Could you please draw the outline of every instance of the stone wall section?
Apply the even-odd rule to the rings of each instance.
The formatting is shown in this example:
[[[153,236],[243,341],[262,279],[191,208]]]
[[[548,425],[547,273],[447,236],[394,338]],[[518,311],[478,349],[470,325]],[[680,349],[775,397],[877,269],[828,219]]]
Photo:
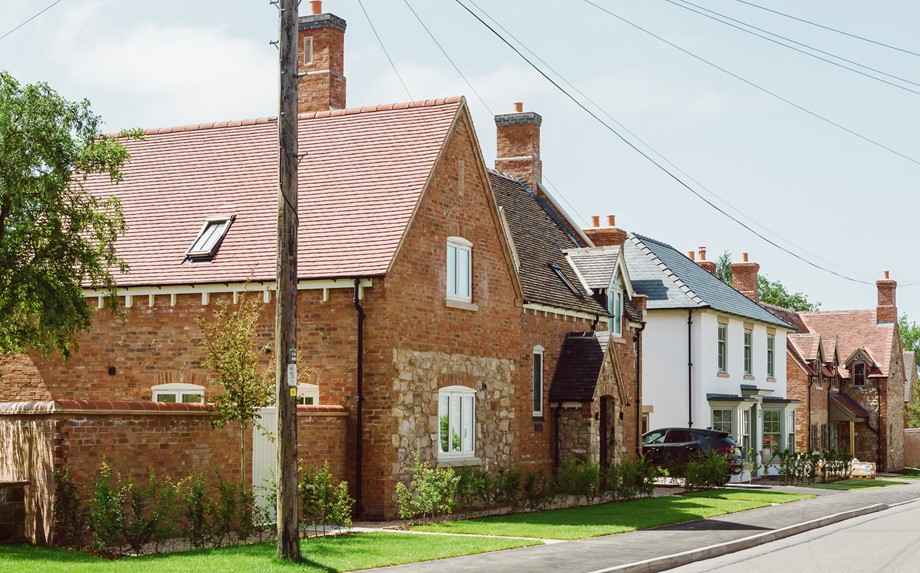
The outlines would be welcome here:
[[[891,353],[892,358],[889,367],[889,377],[882,383],[883,399],[881,426],[883,437],[882,445],[884,456],[884,467],[886,471],[896,471],[904,467],[904,390],[905,381],[903,359],[903,353],[898,335],[894,335],[893,339]]]
[[[458,385],[476,389],[476,420],[475,451],[483,469],[489,471],[511,466],[514,459],[515,433],[511,431],[516,416],[513,405],[517,398],[514,378],[516,369],[513,361],[506,359],[402,350],[393,350],[393,358],[398,374],[391,387],[397,399],[391,414],[398,422],[396,431],[390,438],[397,454],[392,467],[393,474],[406,482],[411,475],[413,454],[418,449],[424,458],[436,463],[438,432],[438,391],[444,387]]]

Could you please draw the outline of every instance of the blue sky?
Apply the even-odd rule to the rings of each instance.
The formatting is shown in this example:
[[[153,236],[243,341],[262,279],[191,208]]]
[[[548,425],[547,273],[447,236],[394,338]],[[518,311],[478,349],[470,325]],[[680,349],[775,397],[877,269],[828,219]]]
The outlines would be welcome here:
[[[493,113],[509,113],[515,100],[543,116],[543,173],[572,215],[586,225],[591,215],[615,214],[621,227],[665,241],[685,252],[706,245],[712,258],[728,249],[738,261],[743,250],[761,265],[761,272],[822,303],[822,309],[871,308],[877,303],[874,282],[887,269],[899,283],[898,308],[920,322],[920,283],[920,273],[914,232],[920,165],[885,151],[769,96],[577,0],[477,0],[477,4],[607,112],[698,183],[680,176],[716,203],[734,213],[699,184],[751,218],[750,225],[803,257],[869,284],[851,282],[816,269],[780,251],[713,210],[636,153],[548,84],[454,1],[408,0],[483,98],[485,106],[456,73],[401,0],[363,0],[411,95],[407,94],[386,59],[356,0],[325,0],[324,9],[347,19],[346,62],[349,106],[464,94],[469,100],[486,160],[491,166],[495,151]],[[0,42],[0,66],[24,82],[46,81],[69,99],[89,98],[112,132],[125,127],[154,127],[277,115],[277,51],[268,43],[277,37],[277,11],[266,1],[173,1],[65,0]],[[920,162],[920,96],[843,70],[720,24],[664,0],[594,0],[616,14],[795,103]],[[919,53],[920,3],[898,1],[752,0],[777,10]],[[759,10],[736,0],[690,0],[695,4],[919,84],[920,58],[829,32]],[[4,0],[0,35],[51,2]],[[890,80],[917,91],[919,86]]]

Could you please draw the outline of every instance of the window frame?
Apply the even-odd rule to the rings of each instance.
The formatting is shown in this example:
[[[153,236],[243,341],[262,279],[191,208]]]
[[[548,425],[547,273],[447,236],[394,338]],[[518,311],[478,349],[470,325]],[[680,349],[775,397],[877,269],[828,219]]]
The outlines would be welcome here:
[[[314,64],[313,36],[305,36],[303,43],[303,60],[302,65],[306,66]]]
[[[534,408],[532,412],[533,417],[538,418],[542,418],[544,414],[543,401],[545,368],[544,355],[545,349],[539,345],[534,347],[533,352],[532,384],[533,397],[532,404]]]
[[[865,387],[867,379],[867,372],[868,370],[864,362],[855,362],[853,365],[853,385],[860,387]],[[861,381],[857,381],[859,380],[858,374],[861,374]]]
[[[783,450],[783,411],[780,409],[763,409],[762,436],[762,449],[767,449],[767,436],[775,436],[776,445],[775,449],[771,448],[771,455],[775,457]],[[775,423],[775,431],[768,431],[768,425],[772,428]],[[771,419],[775,414],[776,420],[768,420],[768,414]]]
[[[724,323],[718,323],[717,332],[717,367],[719,372],[727,372],[727,335],[728,325]]]
[[[319,394],[319,388],[316,384],[302,383],[297,384],[297,392],[296,403],[299,405],[320,405]]]
[[[473,280],[472,273],[473,269],[472,258],[473,243],[461,237],[452,236],[447,238],[446,245],[445,265],[446,271],[445,278],[446,288],[446,299],[468,303],[472,303]],[[461,258],[459,253],[467,253],[466,283],[467,295],[461,294],[460,290],[461,284],[459,271]],[[454,258],[453,265],[451,265],[451,249],[454,249]]]
[[[730,408],[712,408],[711,413],[711,428],[714,430],[727,432],[729,436],[734,436],[733,429],[733,414],[734,410]],[[727,423],[728,427],[726,430],[724,426]],[[725,417],[727,413],[727,421],[726,421]],[[717,421],[717,413],[719,418]]]
[[[438,431],[436,443],[438,462],[465,461],[475,460],[476,440],[476,390],[465,386],[454,385],[439,389],[437,393],[437,423]],[[455,407],[459,409],[460,419],[455,426],[451,419],[455,411]],[[446,426],[447,436],[441,434],[446,429],[442,425],[442,420],[446,415],[447,419]],[[453,447],[455,434],[460,441],[459,449]],[[444,438],[447,438],[446,452],[442,450]],[[456,434],[450,430],[459,427],[460,433]],[[468,433],[464,434],[464,428]],[[463,423],[468,420],[468,424]]]
[[[200,385],[183,383],[168,383],[152,386],[151,389],[151,401],[162,403],[186,403],[205,404],[205,387]],[[199,400],[188,401],[184,399],[187,396],[196,396],[200,398]],[[162,397],[171,395],[174,396],[174,400],[163,400]]]
[[[768,334],[767,339],[767,377],[775,377],[775,334]]]
[[[745,327],[743,337],[744,375],[753,375],[753,330]]]
[[[193,242],[187,250],[185,255],[186,261],[193,262],[205,262],[209,261],[215,257],[233,222],[235,217],[232,215],[219,215],[207,217],[198,234]],[[216,226],[215,230],[203,241],[206,233],[211,226]]]

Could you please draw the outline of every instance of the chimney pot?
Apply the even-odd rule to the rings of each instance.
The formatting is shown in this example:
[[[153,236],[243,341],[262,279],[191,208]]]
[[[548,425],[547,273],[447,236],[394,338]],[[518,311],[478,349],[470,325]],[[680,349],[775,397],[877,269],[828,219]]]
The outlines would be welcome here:
[[[317,15],[322,13],[322,0],[311,0],[311,14]]]
[[[608,222],[608,226],[610,227],[614,227],[616,226],[615,221],[615,215],[609,215],[607,216]]]
[[[514,105],[515,113],[522,113],[523,111],[523,102],[515,102]]]
[[[742,253],[743,261],[744,262],[749,262],[749,253],[745,252]]]
[[[701,246],[697,249],[699,250],[699,255],[700,261],[706,261],[706,252],[707,250],[705,246]]]
[[[592,226],[596,228],[600,226],[600,216],[594,215],[596,216],[592,216]]]
[[[884,271],[884,277],[885,279],[889,279],[890,278],[890,274],[888,270]]]
[[[694,251],[690,251],[688,252],[688,256],[692,262],[696,260],[695,253]]]

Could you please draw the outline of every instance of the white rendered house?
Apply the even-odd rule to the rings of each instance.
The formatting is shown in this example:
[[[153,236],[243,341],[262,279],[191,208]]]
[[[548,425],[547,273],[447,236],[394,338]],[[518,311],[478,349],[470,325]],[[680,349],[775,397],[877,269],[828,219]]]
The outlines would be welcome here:
[[[745,295],[723,282],[711,272],[669,245],[631,233],[624,249],[635,292],[647,296],[642,362],[643,394],[642,404],[648,429],[671,427],[709,428],[726,431],[741,444],[746,458],[751,450],[761,453],[764,461],[769,462],[784,449],[795,450],[795,408],[799,401],[786,399],[786,334],[793,329]],[[756,264],[744,262],[733,266],[738,280],[751,267],[756,281]]]

